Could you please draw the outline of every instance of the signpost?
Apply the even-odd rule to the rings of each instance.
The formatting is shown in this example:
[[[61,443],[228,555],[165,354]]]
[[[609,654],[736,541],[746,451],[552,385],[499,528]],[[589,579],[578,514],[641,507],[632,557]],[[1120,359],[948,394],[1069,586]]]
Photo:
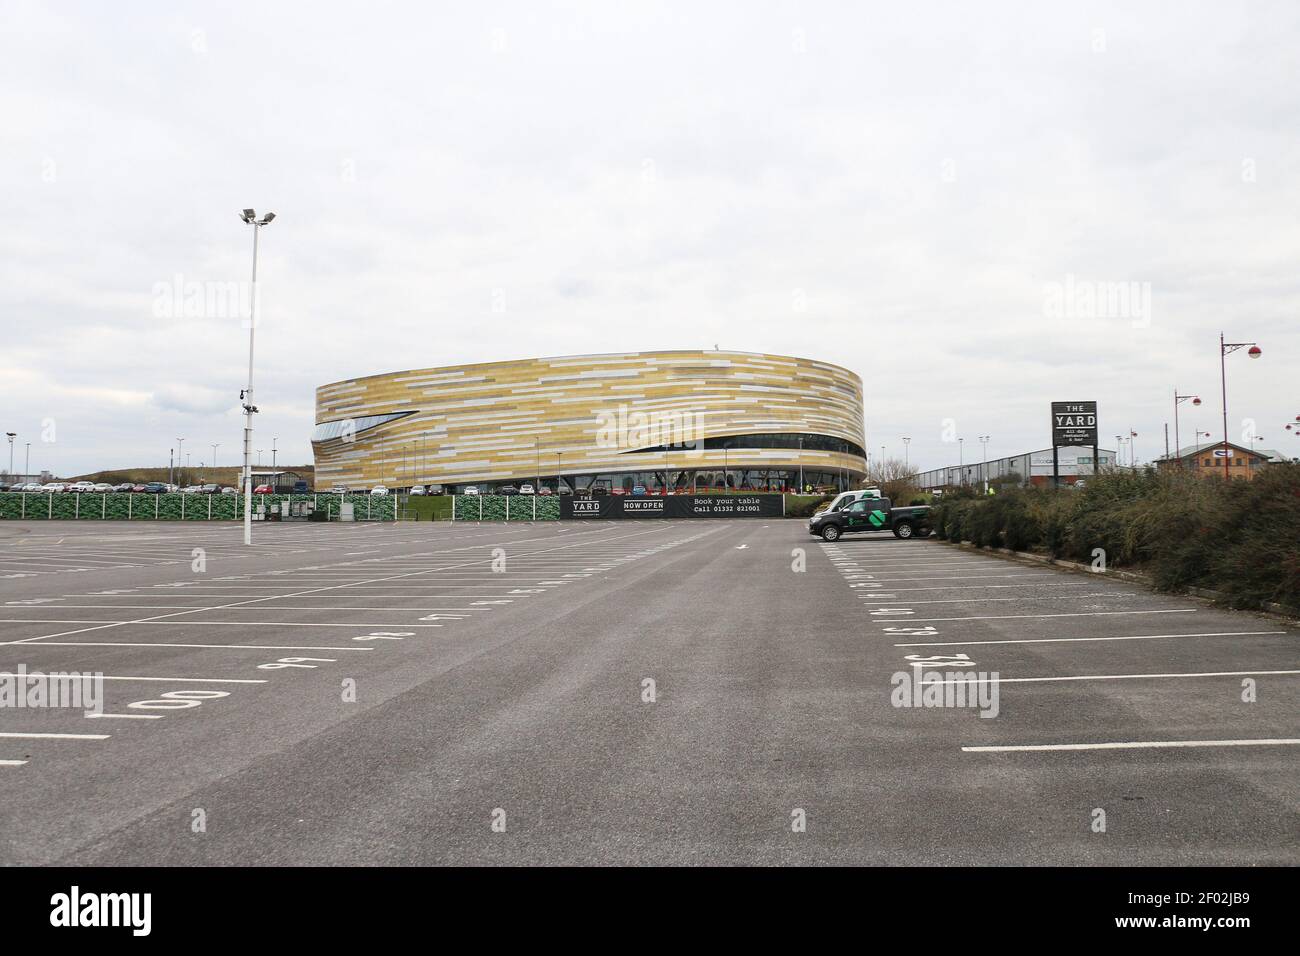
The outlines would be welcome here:
[[[1097,403],[1093,401],[1079,402],[1051,402],[1052,423],[1053,487],[1059,487],[1059,466],[1058,447],[1092,446],[1094,476],[1097,472],[1099,461],[1097,414]]]

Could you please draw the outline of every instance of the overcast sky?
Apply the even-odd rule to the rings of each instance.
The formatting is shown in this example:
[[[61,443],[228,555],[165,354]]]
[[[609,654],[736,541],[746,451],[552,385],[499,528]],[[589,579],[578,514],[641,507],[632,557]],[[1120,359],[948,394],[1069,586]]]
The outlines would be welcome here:
[[[99,468],[164,464],[178,436],[197,461],[237,462],[248,339],[236,307],[206,300],[248,277],[252,232],[236,215],[246,205],[279,216],[262,234],[256,448],[279,438],[280,464],[309,461],[315,385],[404,368],[548,355],[716,346],[819,358],[856,370],[865,380],[867,442],[921,466],[956,464],[958,434],[969,462],[988,433],[990,458],[1046,446],[1051,400],[1097,399],[1103,437],[1136,430],[1139,460],[1162,453],[1174,386],[1206,399],[1181,417],[1184,445],[1197,427],[1220,433],[1217,334],[1260,343],[1264,358],[1228,357],[1230,437],[1252,418],[1264,444],[1300,456],[1300,439],[1280,426],[1300,413],[1300,6],[1294,3],[870,4],[32,3],[0,0],[0,316],[0,426],[19,433],[15,463],[68,476]],[[185,310],[186,287],[205,290],[205,308]]]

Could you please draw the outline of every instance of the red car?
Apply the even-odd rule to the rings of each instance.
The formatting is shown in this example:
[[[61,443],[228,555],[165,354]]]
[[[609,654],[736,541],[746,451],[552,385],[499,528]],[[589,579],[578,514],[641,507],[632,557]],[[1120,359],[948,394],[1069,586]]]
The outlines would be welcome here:
[[[253,494],[273,494],[274,492],[273,486],[266,484],[256,486],[253,490]]]

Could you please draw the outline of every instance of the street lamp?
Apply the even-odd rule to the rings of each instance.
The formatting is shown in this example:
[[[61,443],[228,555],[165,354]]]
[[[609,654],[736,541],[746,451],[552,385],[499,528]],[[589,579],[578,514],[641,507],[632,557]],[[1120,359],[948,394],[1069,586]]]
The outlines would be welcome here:
[[[1130,466],[1136,469],[1135,444],[1134,440],[1137,436],[1137,432],[1130,428],[1130,434],[1128,439],[1130,454]]]
[[[910,475],[909,452],[909,447],[911,439],[910,437],[903,437],[902,440],[905,450],[905,469]]]
[[[984,493],[988,495],[989,485],[987,471],[987,445],[990,440],[990,436],[987,435],[978,437],[983,447],[983,461],[981,473],[984,486]]]
[[[1184,401],[1191,400],[1194,406],[1200,406],[1202,403],[1199,397],[1192,395],[1179,395],[1176,387],[1174,393],[1175,431],[1175,454],[1180,456],[1181,452],[1179,433],[1178,406]],[[1182,459],[1178,458],[1180,468]]]
[[[253,403],[254,333],[256,325],[258,240],[260,229],[276,218],[274,213],[266,213],[260,220],[253,209],[243,209],[241,215],[242,222],[253,226],[252,288],[250,300],[248,377],[246,389],[241,392],[241,400],[245,414],[243,451],[244,510],[244,542],[246,546],[251,545],[252,474],[251,457],[252,431],[252,416],[259,410]]]
[[[183,452],[183,446],[184,438],[178,438],[175,467],[177,472],[180,472]],[[173,482],[173,476],[169,474],[169,482]],[[183,475],[181,475],[181,483],[184,483]]]
[[[1261,357],[1262,351],[1254,342],[1240,343],[1226,343],[1221,331],[1220,342],[1223,435],[1225,458],[1225,480],[1230,480],[1231,476],[1230,469],[1232,457],[1228,441],[1226,395],[1226,355],[1246,347],[1249,358],[1256,359]]]
[[[9,445],[9,470],[8,475],[12,480],[13,474],[13,464],[14,444],[17,433],[15,432],[5,432]]]
[[[215,470],[217,466],[217,449],[220,445],[220,443],[211,443],[212,453],[212,468]]]
[[[965,479],[964,464],[964,438],[958,437],[959,449],[959,470],[960,484],[964,487],[966,483]]]
[[[273,438],[272,456],[273,454],[272,469],[275,470],[276,468],[276,452],[277,454],[276,443],[278,442],[278,438]]]

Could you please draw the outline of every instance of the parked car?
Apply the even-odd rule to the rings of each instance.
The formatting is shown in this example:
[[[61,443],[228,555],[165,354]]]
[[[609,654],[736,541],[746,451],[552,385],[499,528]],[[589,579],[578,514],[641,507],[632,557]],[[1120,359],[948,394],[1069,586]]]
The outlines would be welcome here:
[[[113,491],[113,487],[110,483],[100,482],[95,484],[91,487],[94,493],[108,493]]]
[[[627,494],[627,489],[621,487],[615,487],[611,489],[612,494],[617,495],[623,495]]]
[[[643,496],[647,494],[646,487],[642,484],[635,484],[631,492],[635,496]]]
[[[268,484],[257,485],[253,490],[253,494],[273,494],[274,490],[273,485]]]
[[[331,493],[340,495],[344,495],[349,493],[347,486],[341,485],[336,485],[331,489]]]
[[[195,494],[201,492],[201,487],[194,485],[186,486],[182,488],[180,493],[185,494]]]
[[[37,493],[41,491],[43,486],[37,482],[29,482],[21,486],[21,490],[25,493]]]
[[[423,485],[413,485],[408,493],[413,496],[424,496],[426,493]]]
[[[234,487],[230,486],[225,486],[220,489],[220,494],[225,495],[230,495],[239,494],[238,490]]]
[[[463,493],[466,495],[473,495],[475,496],[479,494],[479,490],[477,486],[470,485],[466,487]]]
[[[498,487],[496,494],[503,496],[511,496],[519,494],[519,488],[511,483]]]
[[[94,483],[87,481],[78,481],[72,483],[67,486],[68,492],[84,493],[93,491]]]
[[[130,486],[130,493],[145,493],[148,487],[143,483],[135,483]]]
[[[127,493],[131,491],[133,486],[130,482],[117,483],[112,487],[112,491],[119,493]]]
[[[210,483],[201,485],[201,493],[214,494],[219,493],[221,487],[217,484]]]
[[[61,493],[67,491],[67,485],[60,482],[50,482],[41,486],[40,491],[47,493]]]
[[[531,495],[535,494],[535,489],[532,483],[524,483],[519,486],[518,493],[522,495]]]
[[[370,494],[373,496],[387,496],[389,493],[389,489],[383,485],[376,485],[371,489]]]
[[[445,495],[446,491],[445,487],[440,484],[430,484],[426,486],[426,494],[433,496]]]
[[[6,482],[0,482],[0,492],[7,492],[11,490],[10,484]]]
[[[542,486],[538,492],[539,496],[551,496],[553,493],[552,489],[547,486]]]

